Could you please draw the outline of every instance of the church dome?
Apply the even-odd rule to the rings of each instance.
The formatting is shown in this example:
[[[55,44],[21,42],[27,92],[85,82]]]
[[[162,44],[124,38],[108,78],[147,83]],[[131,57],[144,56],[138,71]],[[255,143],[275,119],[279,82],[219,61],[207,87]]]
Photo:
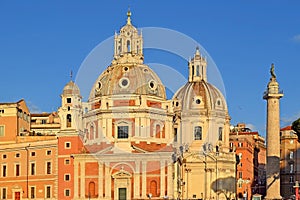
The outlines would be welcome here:
[[[63,95],[80,95],[80,90],[78,86],[71,80],[71,81],[67,83],[63,89]]]
[[[91,99],[102,96],[120,95],[149,95],[160,98],[166,99],[166,95],[165,88],[160,79],[153,70],[143,63],[144,59],[143,54],[143,41],[142,34],[131,24],[131,12],[128,10],[127,17],[127,23],[123,26],[118,34],[116,32],[114,39],[114,57],[111,64],[97,79],[90,93],[89,99]]]
[[[204,81],[200,81],[198,82],[189,82],[187,83],[181,88],[176,92],[173,98],[175,105],[173,106],[181,107],[181,110],[184,111],[201,109],[210,110],[219,110],[226,111],[227,107],[225,99],[223,95],[216,87],[209,83]]]
[[[175,93],[173,100],[175,109],[177,107],[181,109],[182,111],[189,110],[205,109],[206,111],[217,110],[227,111],[227,107],[225,99],[223,95],[216,87],[211,84],[207,82],[207,73],[206,75],[207,67],[207,63],[205,58],[201,55],[198,46],[193,58],[189,62],[189,78],[187,83]]]
[[[146,65],[142,64],[126,63],[128,64],[122,63],[124,64],[113,64],[106,69],[98,78],[95,83],[91,91],[90,95],[90,99],[100,96],[107,96],[121,94],[149,95],[154,96],[161,98],[166,99],[166,95],[165,88],[159,78],[153,70]]]

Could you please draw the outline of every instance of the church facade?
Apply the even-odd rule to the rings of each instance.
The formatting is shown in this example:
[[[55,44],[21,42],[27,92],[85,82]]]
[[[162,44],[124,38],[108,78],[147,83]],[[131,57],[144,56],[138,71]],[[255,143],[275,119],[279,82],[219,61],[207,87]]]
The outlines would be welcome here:
[[[144,63],[143,40],[141,33],[132,24],[129,11],[127,22],[114,37],[114,56],[110,65],[102,72],[93,85],[87,102],[82,102],[79,87],[72,81],[66,84],[61,95],[61,106],[56,113],[50,114],[51,120],[55,125],[51,126],[34,124],[34,130],[40,130],[44,142],[51,138],[54,144],[56,159],[52,161],[52,168],[55,175],[52,182],[42,186],[25,178],[26,184],[15,183],[8,187],[5,186],[4,179],[0,179],[0,188],[5,191],[6,199],[16,199],[13,187],[18,189],[20,199],[30,199],[32,191],[27,188],[35,187],[34,199],[116,199],[120,200],[131,199],[234,199],[236,194],[235,181],[235,154],[229,146],[229,133],[230,119],[225,98],[219,90],[207,81],[207,63],[205,59],[197,48],[187,67],[189,73],[188,82],[175,93],[172,99],[167,99],[164,85],[154,71]],[[27,148],[31,148],[34,143],[29,139],[21,141]],[[34,117],[35,122],[48,115],[36,115]],[[18,145],[14,139],[10,145]],[[24,197],[20,191],[26,191]],[[19,164],[26,166],[29,162]],[[51,130],[51,134],[47,134],[47,130]],[[30,134],[24,137],[30,138]]]

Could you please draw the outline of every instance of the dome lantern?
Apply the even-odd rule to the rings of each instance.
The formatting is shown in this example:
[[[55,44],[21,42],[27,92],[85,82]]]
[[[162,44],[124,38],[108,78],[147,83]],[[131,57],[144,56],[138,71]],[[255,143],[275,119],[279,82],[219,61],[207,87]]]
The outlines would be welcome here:
[[[199,82],[203,80],[206,82],[207,82],[207,62],[206,60],[200,53],[199,47],[197,47],[194,56],[189,62],[189,82]]]

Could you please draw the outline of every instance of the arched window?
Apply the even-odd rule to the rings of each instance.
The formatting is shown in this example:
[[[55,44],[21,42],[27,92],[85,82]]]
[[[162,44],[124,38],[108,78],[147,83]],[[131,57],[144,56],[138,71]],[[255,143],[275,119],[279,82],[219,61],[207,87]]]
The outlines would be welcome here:
[[[71,127],[71,125],[72,119],[71,114],[67,114],[67,125],[66,123],[67,127]]]
[[[194,76],[194,65],[192,65],[192,76]]]
[[[90,134],[88,135],[90,135],[89,139],[91,140],[95,139],[94,136],[94,127],[92,124],[90,127]]]
[[[202,127],[200,126],[195,126],[194,131],[194,140],[202,140]]]
[[[221,141],[223,140],[223,131],[222,127],[219,127],[218,140]]]
[[[127,40],[127,52],[130,52],[131,51],[130,42],[131,41]]]
[[[200,69],[198,68],[200,68],[198,64],[196,67],[196,76],[200,76]]]
[[[155,137],[157,138],[160,138],[160,126],[161,125],[157,124],[155,130],[155,135],[156,133]]]
[[[95,192],[95,184],[92,180],[90,183],[89,181],[89,195],[88,193],[89,197],[93,198],[96,197]]]
[[[157,182],[154,180],[153,179],[150,183],[150,193],[151,193],[153,197],[157,197],[158,195],[157,188],[158,190],[157,186]]]

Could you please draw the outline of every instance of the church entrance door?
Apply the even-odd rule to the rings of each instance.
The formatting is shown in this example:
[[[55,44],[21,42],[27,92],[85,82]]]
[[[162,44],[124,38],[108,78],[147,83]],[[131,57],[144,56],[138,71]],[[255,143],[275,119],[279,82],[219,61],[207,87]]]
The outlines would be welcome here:
[[[119,200],[124,200],[128,199],[126,198],[127,196],[127,192],[126,188],[119,188]]]

